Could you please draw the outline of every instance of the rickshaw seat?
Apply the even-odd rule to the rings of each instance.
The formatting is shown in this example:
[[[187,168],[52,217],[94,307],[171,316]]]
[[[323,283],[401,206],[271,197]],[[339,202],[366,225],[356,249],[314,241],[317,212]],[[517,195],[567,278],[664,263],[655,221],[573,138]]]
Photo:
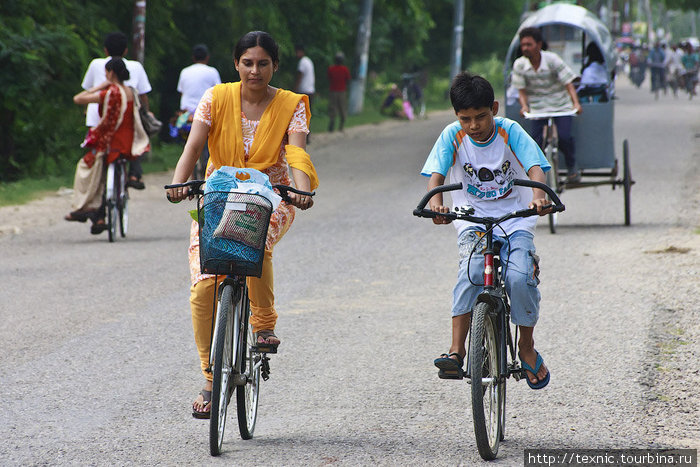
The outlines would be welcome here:
[[[577,92],[580,102],[592,103],[599,102],[608,102],[607,87],[606,85],[597,85],[593,86],[587,85],[578,90]]]

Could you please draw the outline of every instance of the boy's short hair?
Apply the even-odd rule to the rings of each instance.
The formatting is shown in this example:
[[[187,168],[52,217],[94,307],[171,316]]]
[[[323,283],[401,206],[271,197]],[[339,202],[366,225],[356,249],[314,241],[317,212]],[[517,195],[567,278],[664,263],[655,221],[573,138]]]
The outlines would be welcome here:
[[[525,37],[531,37],[536,42],[544,42],[541,30],[536,27],[526,27],[519,31],[519,39],[521,40]]]
[[[128,40],[125,34],[121,32],[113,32],[108,34],[105,38],[104,42],[104,46],[110,56],[117,56],[122,57],[127,48]]]
[[[483,77],[465,71],[456,75],[452,82],[450,90],[450,99],[455,112],[472,108],[476,109],[485,107],[492,108],[495,100],[494,91],[490,83]]]

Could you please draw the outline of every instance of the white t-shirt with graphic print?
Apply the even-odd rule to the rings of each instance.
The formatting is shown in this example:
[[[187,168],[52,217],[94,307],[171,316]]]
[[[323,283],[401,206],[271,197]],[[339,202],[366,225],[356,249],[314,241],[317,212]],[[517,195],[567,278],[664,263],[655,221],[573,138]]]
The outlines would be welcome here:
[[[545,173],[551,168],[540,148],[517,122],[501,117],[494,117],[495,132],[488,142],[479,143],[472,140],[461,127],[458,121],[447,126],[442,132],[431,151],[421,172],[422,175],[429,177],[434,173],[439,173],[446,177],[450,171],[450,183],[462,183],[464,189],[450,192],[454,207],[469,205],[475,208],[474,216],[485,217],[498,217],[510,212],[527,208],[533,197],[533,193],[531,188],[512,185],[514,179],[528,179],[527,172],[532,166],[539,165]],[[508,235],[518,230],[524,230],[534,234],[537,216],[523,218],[513,218],[500,225]],[[459,234],[468,227],[478,225],[462,220],[453,222]]]

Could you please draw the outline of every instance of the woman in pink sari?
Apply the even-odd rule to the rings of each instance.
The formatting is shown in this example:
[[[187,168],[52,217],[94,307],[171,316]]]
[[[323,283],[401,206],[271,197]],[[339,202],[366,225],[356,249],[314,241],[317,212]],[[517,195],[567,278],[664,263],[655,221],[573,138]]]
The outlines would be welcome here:
[[[84,222],[89,219],[93,222],[91,233],[98,234],[106,230],[104,205],[102,197],[105,183],[105,167],[121,156],[130,159],[137,157],[148,149],[148,137],[143,129],[139,116],[138,109],[134,104],[135,93],[132,88],[125,87],[123,83],[129,79],[129,72],[121,58],[111,58],[105,66],[107,80],[99,85],[75,95],[73,99],[76,104],[83,105],[90,103],[100,103],[100,123],[89,130],[81,146],[91,149],[79,162],[76,171],[74,183],[73,211],[63,218],[68,221]]]

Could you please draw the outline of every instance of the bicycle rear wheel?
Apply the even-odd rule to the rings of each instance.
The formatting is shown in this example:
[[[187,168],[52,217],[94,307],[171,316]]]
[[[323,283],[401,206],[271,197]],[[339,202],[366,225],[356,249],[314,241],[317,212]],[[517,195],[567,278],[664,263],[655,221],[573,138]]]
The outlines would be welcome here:
[[[483,459],[490,460],[495,459],[499,446],[500,440],[504,393],[504,384],[499,384],[499,340],[495,324],[495,320],[492,316],[492,306],[482,302],[475,306],[472,315],[470,353],[471,389],[474,430],[479,453]]]
[[[249,316],[249,303],[247,293],[240,302],[244,311],[241,323],[240,343],[237,361],[241,363],[240,370],[245,379],[245,383],[237,386],[237,410],[239,430],[242,439],[252,439],[256,423],[262,359],[262,355],[253,351],[252,347],[254,343],[252,329],[245,318]]]
[[[122,238],[126,237],[128,229],[128,203],[129,197],[126,185],[126,167],[124,163],[120,167],[118,181],[119,179],[119,201],[118,208],[119,214],[120,234]]]
[[[218,310],[212,346],[214,361],[212,369],[213,375],[213,383],[210,422],[210,451],[212,456],[220,455],[222,447],[228,406],[234,387],[232,376],[234,365],[233,357],[239,340],[238,333],[238,314],[234,308],[235,298],[234,300],[235,290],[233,285],[224,285],[218,305]]]
[[[116,235],[117,229],[116,224],[119,218],[117,187],[119,172],[117,163],[114,162],[108,165],[105,186],[105,203],[107,214],[106,218],[108,235],[109,242],[114,242],[116,239]]]

